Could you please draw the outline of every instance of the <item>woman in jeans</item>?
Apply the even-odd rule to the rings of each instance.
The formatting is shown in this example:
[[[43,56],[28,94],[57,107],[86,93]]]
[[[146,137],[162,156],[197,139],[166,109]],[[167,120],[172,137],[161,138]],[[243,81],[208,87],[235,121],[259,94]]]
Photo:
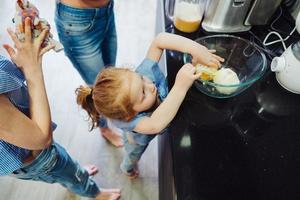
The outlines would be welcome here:
[[[55,126],[51,121],[50,110],[43,77],[42,68],[42,55],[54,46],[42,48],[41,46],[48,31],[44,30],[38,38],[32,40],[30,18],[26,18],[25,23],[25,42],[20,42],[13,31],[8,31],[14,43],[16,50],[8,45],[3,45],[14,63],[5,58],[0,55],[0,175],[12,175],[19,179],[41,181],[49,183],[59,183],[73,192],[79,195],[98,199],[99,200],[115,200],[120,198],[120,189],[100,189],[89,176],[97,173],[97,168],[93,166],[83,168],[77,162],[72,159],[63,147],[53,141],[52,132]]]
[[[113,6],[113,0],[57,0],[57,3],[55,17],[55,21],[60,41],[63,44],[65,53],[68,57],[83,79],[88,85],[93,85],[98,73],[104,68],[110,66],[115,66],[117,47],[117,39],[114,15]],[[106,119],[102,118],[98,123],[101,134],[113,144],[118,147],[123,146],[121,136],[110,129],[107,125]]]

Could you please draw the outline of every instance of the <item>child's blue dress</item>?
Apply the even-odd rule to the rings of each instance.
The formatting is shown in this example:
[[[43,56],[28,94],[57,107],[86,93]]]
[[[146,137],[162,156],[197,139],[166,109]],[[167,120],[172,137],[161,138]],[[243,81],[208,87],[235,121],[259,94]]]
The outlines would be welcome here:
[[[130,174],[133,171],[136,164],[147,147],[149,143],[156,135],[149,135],[143,134],[133,131],[137,124],[143,117],[149,116],[152,114],[148,112],[140,112],[135,118],[128,122],[117,120],[112,120],[112,123],[117,127],[123,130],[124,145],[126,152],[126,156],[125,156],[121,165],[121,170],[126,173]],[[159,98],[162,102],[166,98],[168,91],[166,79],[164,75],[159,68],[158,63],[147,58],[137,67],[136,72],[140,74],[149,78],[155,85],[157,89]]]

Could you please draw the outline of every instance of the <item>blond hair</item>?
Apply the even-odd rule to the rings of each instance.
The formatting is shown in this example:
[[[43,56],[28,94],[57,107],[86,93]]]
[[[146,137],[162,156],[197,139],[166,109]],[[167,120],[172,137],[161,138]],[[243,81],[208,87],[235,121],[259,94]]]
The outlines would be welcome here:
[[[88,114],[92,121],[92,129],[97,126],[101,115],[102,115],[108,118],[121,120],[128,121],[132,119],[136,114],[132,107],[133,107],[130,98],[129,82],[125,80],[129,80],[127,75],[130,71],[129,69],[113,68],[105,68],[98,76],[96,82],[93,88],[81,86],[76,89],[77,99],[77,103],[84,109],[88,112]]]

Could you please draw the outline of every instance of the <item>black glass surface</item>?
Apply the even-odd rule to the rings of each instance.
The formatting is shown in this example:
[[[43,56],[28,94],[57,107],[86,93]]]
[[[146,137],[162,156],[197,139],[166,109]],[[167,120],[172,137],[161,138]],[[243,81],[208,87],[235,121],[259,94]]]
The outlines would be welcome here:
[[[291,93],[281,87],[276,80],[275,75],[269,68],[272,57],[279,55],[284,51],[279,43],[265,50],[268,60],[268,69],[263,77],[240,95],[226,99],[218,99],[207,96],[193,87],[189,91],[177,115],[170,125],[168,136],[171,142],[174,175],[177,198],[181,200],[290,200],[300,199],[300,95]],[[173,85],[177,71],[183,64],[181,52],[167,51],[167,63],[169,87]],[[268,26],[252,28],[250,32],[235,34],[261,45],[260,42],[268,32]],[[172,24],[167,21],[166,31],[182,35],[194,39],[208,34],[201,30],[192,34],[184,34],[173,28]],[[289,30],[293,20],[282,19],[280,27],[289,26],[284,30]],[[300,39],[299,35],[295,34],[287,43],[288,45]]]

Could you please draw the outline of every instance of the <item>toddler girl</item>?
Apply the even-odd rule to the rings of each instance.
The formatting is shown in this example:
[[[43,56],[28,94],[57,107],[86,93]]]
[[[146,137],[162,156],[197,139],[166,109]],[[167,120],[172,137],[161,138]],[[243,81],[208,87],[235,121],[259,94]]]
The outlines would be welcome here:
[[[215,51],[210,50],[194,41],[177,35],[166,33],[160,33],[153,41],[143,62],[137,68],[135,72],[128,69],[112,68],[105,69],[99,74],[93,87],[81,87],[76,90],[77,94],[77,101],[88,113],[93,123],[93,127],[97,126],[100,117],[104,116],[111,119],[113,124],[123,131],[124,146],[126,151],[126,155],[123,160],[120,167],[123,173],[134,179],[138,176],[137,163],[150,141],[158,134],[162,133],[163,131],[175,116],[188,90],[195,80],[199,78],[201,74],[195,74],[195,67],[191,64],[186,64],[178,71],[174,85],[168,94],[166,80],[163,74],[160,70],[158,64],[164,49],[168,49],[175,50],[191,54],[193,58],[193,63],[199,63],[211,67],[219,68],[220,62],[224,59],[212,53]]]

